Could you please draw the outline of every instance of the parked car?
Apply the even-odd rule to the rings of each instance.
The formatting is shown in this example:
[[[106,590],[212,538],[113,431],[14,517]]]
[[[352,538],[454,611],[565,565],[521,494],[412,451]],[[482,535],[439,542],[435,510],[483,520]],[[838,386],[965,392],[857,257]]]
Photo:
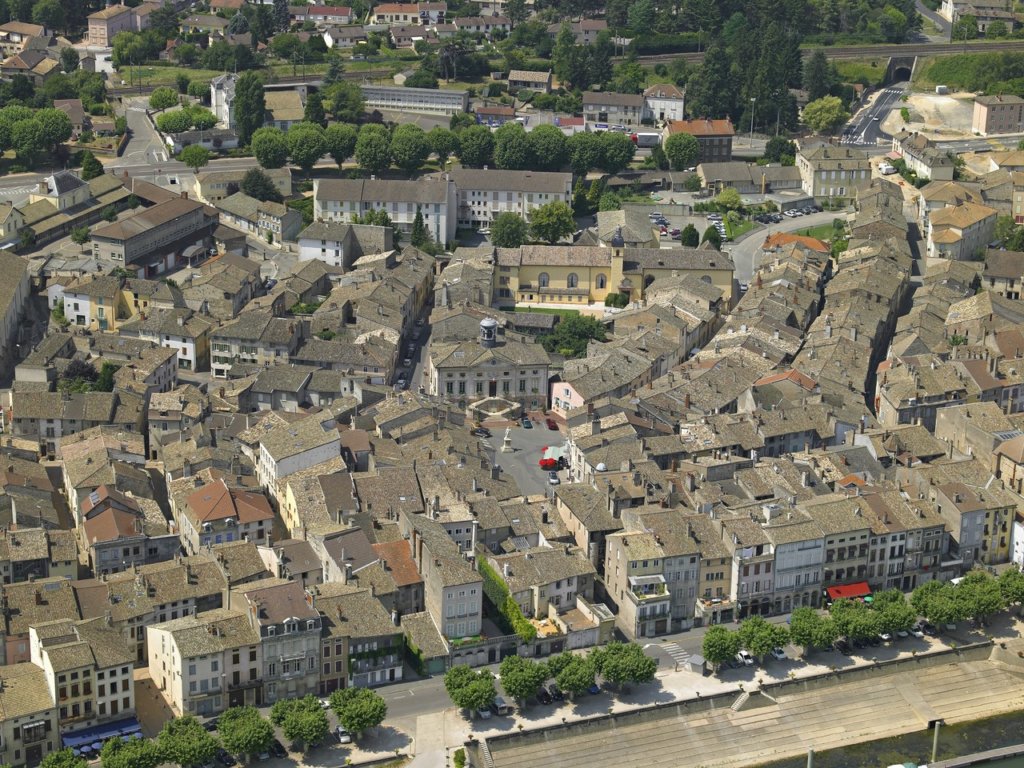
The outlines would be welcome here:
[[[782,648],[774,648],[771,652],[771,656],[775,659],[780,661],[788,659],[785,652]]]
[[[532,429],[533,427],[532,421],[527,417],[523,417],[521,420],[521,426],[525,429]]]
[[[487,438],[491,437],[491,432],[486,428],[480,427],[473,430],[472,433],[475,436],[483,438]]]
[[[203,728],[207,731],[212,733],[217,730],[219,722],[218,718],[215,717],[203,723]]]
[[[849,643],[842,639],[838,639],[833,644],[833,648],[840,653],[847,656],[852,655],[853,650]]]
[[[923,639],[925,635],[922,624],[916,624],[910,628],[910,632],[915,638],[919,639]]]
[[[538,702],[544,705],[548,705],[551,704],[553,700],[550,694],[546,689],[542,687],[538,691],[536,695]]]
[[[900,639],[905,639],[909,637],[908,631],[900,629],[896,631],[896,637]]]
[[[230,768],[237,764],[237,759],[224,749],[218,749],[215,758],[220,764],[226,768]]]
[[[554,420],[550,418],[546,418],[545,422],[548,429],[554,431],[558,431],[558,425]]]
[[[499,716],[507,716],[513,714],[513,707],[501,696],[496,696],[494,701],[491,706],[493,713]]]
[[[550,485],[560,485],[560,479],[557,472],[551,471],[548,475],[548,481]]]
[[[337,739],[339,743],[344,744],[348,744],[352,743],[352,736],[341,726],[337,726],[335,733]],[[489,712],[488,715],[489,718]]]
[[[892,634],[888,632],[883,632],[878,634],[878,636],[882,641],[887,642],[891,642],[893,638]]]
[[[284,758],[288,756],[288,752],[278,739],[273,739],[269,747],[270,754],[277,758]]]
[[[936,636],[938,633],[936,626],[927,621],[922,623],[921,628],[925,635],[932,636]]]
[[[750,666],[754,666],[754,659],[748,651],[744,650],[740,650],[736,655],[736,659],[741,665]]]
[[[593,695],[600,694],[601,690],[600,686],[595,682],[587,690],[588,694]]]
[[[564,701],[564,695],[556,683],[551,683],[546,687],[549,693],[554,701]]]
[[[486,708],[482,708],[477,710],[476,709],[476,714],[479,719],[486,720],[492,718],[492,713],[490,709]]]

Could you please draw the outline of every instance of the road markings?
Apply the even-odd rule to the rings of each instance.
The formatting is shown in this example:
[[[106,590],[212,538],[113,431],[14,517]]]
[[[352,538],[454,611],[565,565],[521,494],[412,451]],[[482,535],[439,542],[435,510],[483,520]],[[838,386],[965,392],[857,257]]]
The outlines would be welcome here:
[[[668,642],[659,646],[679,665],[686,664],[693,655],[681,647],[678,643],[672,642]]]

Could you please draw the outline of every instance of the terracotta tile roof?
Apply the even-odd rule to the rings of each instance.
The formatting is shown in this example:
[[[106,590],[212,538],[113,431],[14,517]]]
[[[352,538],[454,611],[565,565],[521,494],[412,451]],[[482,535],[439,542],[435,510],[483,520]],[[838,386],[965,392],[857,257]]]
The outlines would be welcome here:
[[[423,582],[413,559],[409,544],[406,540],[401,539],[393,542],[373,544],[372,547],[382,562],[386,563],[387,570],[398,588]]]
[[[693,120],[670,121],[668,128],[670,134],[685,133],[695,136],[733,136],[735,131],[729,119],[714,120],[710,119],[692,119]]]
[[[229,489],[221,478],[213,483],[203,486],[190,494],[187,500],[188,508],[198,523],[221,519],[235,518],[241,523],[256,522],[262,520],[273,519],[273,512],[267,499],[261,494]]]

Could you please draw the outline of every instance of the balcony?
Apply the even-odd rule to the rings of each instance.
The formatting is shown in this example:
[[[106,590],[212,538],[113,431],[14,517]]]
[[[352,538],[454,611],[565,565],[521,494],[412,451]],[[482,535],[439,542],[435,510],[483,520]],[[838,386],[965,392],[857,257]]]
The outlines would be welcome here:
[[[545,295],[566,296],[589,296],[589,290],[582,288],[558,288],[550,286],[540,287],[527,283],[520,283],[518,290],[521,292],[532,292]]]
[[[629,593],[637,604],[646,604],[659,601],[670,602],[670,595],[663,575],[636,576],[629,577]]]

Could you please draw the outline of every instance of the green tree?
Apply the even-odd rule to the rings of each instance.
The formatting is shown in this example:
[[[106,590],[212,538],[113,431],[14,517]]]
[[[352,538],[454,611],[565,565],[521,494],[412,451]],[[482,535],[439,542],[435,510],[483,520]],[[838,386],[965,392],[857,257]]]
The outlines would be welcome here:
[[[492,222],[490,228],[490,239],[495,246],[503,248],[518,248],[527,241],[529,230],[527,222],[519,215],[510,211],[506,211],[499,214]]]
[[[192,128],[198,130],[210,130],[217,124],[217,117],[209,110],[198,106],[194,106],[187,109]]]
[[[203,101],[207,100],[209,98],[210,90],[209,84],[201,81],[191,81],[188,86],[187,95],[195,99]]]
[[[212,760],[219,746],[217,739],[205,730],[193,715],[186,715],[167,721],[156,739],[161,754],[166,761],[178,764],[182,768],[205,764]]]
[[[29,166],[33,165],[38,154],[44,149],[46,144],[41,124],[36,119],[28,119],[15,122],[11,129],[11,143],[19,160],[21,160]]]
[[[701,652],[707,661],[717,669],[734,657],[739,651],[739,635],[718,624],[713,627],[709,627],[701,646]]]
[[[415,247],[420,248],[430,242],[430,236],[425,226],[423,216],[418,205],[417,208],[410,234],[410,243]]]
[[[533,167],[534,161],[531,142],[523,126],[517,122],[507,122],[494,132],[494,159],[496,167],[506,170],[525,170]]]
[[[449,129],[458,134],[463,130],[478,125],[474,115],[466,112],[457,112],[450,117],[449,124]]]
[[[682,230],[680,238],[680,242],[682,246],[694,248],[698,246],[700,242],[700,236],[693,224],[691,223],[685,226]]]
[[[330,111],[336,121],[355,124],[360,122],[363,116],[365,104],[360,87],[357,83],[346,81],[339,81],[325,88],[324,99],[330,102]]]
[[[360,734],[365,731],[380,725],[387,715],[387,704],[379,694],[366,688],[348,688],[332,692],[330,699],[331,706],[345,730],[355,734]]]
[[[995,20],[987,25],[985,33],[985,38],[996,39],[1005,38],[1009,36],[1009,32],[1006,24],[1000,20]]]
[[[273,127],[265,127],[257,130],[251,137],[250,147],[257,161],[263,168],[270,169],[283,167],[287,161],[289,150],[288,143],[284,134],[281,130]]]
[[[622,204],[621,199],[614,192],[604,192],[600,197],[597,208],[599,212],[621,210]]]
[[[582,695],[595,683],[595,669],[594,664],[589,658],[578,655],[573,655],[569,663],[565,665],[556,677],[556,682],[561,689],[571,696]]]
[[[88,768],[88,762],[84,759],[75,755],[70,747],[50,753],[44,758],[40,765],[41,768]]]
[[[889,633],[909,630],[916,620],[916,614],[912,607],[903,600],[901,595],[901,601],[889,603],[880,607],[875,605],[875,610],[879,617],[880,631]]]
[[[314,91],[309,94],[304,110],[304,121],[310,123],[318,125],[326,128],[327,122],[323,106],[322,98],[318,91]]]
[[[158,87],[151,94],[149,100],[149,108],[156,111],[160,111],[179,105],[179,94],[173,89],[169,87]]]
[[[459,143],[458,138],[454,132],[441,126],[436,126],[427,133],[427,140],[431,150],[437,157],[439,165],[444,168],[449,158],[453,155],[457,154],[459,150]]]
[[[603,342],[606,336],[605,326],[595,318],[587,316],[574,315],[563,319],[557,324],[552,332],[539,337],[539,341],[548,352],[557,353],[568,358],[581,358],[586,355],[588,343],[592,340]]]
[[[242,193],[261,201],[282,203],[284,199],[283,195],[268,174],[258,168],[252,168],[247,171],[243,177],[239,188]]]
[[[525,0],[508,0],[505,5],[505,15],[509,20],[511,29],[514,29],[516,25],[520,24],[525,21],[529,16],[529,12],[526,6]]]
[[[66,18],[64,5],[58,0],[37,0],[34,5],[32,13],[32,22],[43,26],[47,29],[53,31],[66,29]]]
[[[355,157],[361,167],[373,173],[379,173],[389,167],[391,163],[390,137],[386,128],[380,125],[371,123],[361,126],[355,149]]]
[[[448,670],[444,679],[445,688],[454,704],[459,708],[473,712],[490,707],[497,695],[492,674],[486,669],[475,671],[464,665],[457,665]]]
[[[88,225],[77,227],[71,231],[71,239],[76,244],[84,246],[90,239],[90,231]]]
[[[195,174],[199,168],[204,167],[209,163],[210,157],[210,152],[203,146],[197,144],[184,147],[178,157],[179,160],[192,169]]]
[[[628,683],[641,684],[653,681],[657,667],[655,660],[647,656],[637,643],[621,643],[613,642],[598,649],[591,654],[596,669],[606,681],[617,687]]]
[[[732,187],[725,187],[714,199],[714,203],[721,209],[729,211],[737,211],[743,207],[742,199],[738,191]]]
[[[830,64],[823,50],[818,49],[814,52],[804,65],[803,80],[803,87],[807,91],[809,101],[817,100],[829,94],[837,81],[834,70]]]
[[[703,234],[701,242],[710,242],[717,250],[721,250],[722,239],[721,235],[716,227],[712,225],[709,225]]]
[[[963,15],[953,24],[951,34],[951,41],[961,41],[975,39],[979,36],[976,16],[971,15]]]
[[[390,152],[393,161],[397,166],[410,175],[421,167],[430,154],[430,146],[425,132],[417,125],[410,123],[406,123],[396,127],[391,137]]]
[[[803,109],[803,120],[812,130],[818,133],[830,133],[834,131],[849,119],[849,114],[845,109],[840,99],[834,96],[825,96],[809,103]]]
[[[552,677],[557,678],[564,668],[572,662],[574,658],[574,654],[569,651],[564,651],[558,654],[550,656],[545,663],[547,670],[548,677]]]
[[[788,642],[788,632],[785,627],[768,622],[760,616],[751,616],[741,622],[738,632],[741,645],[761,662],[775,648],[785,646]]]
[[[537,170],[546,171],[559,171],[566,165],[569,155],[568,140],[564,133],[556,125],[544,124],[535,128],[527,134],[529,149],[529,154],[532,159],[532,167]]]
[[[529,658],[522,657],[517,655],[511,655],[502,660],[499,668],[503,687],[506,693],[518,702],[521,706],[529,699],[535,696],[548,676],[548,671],[546,665]]]
[[[551,57],[555,77],[563,83],[572,81],[572,61],[576,45],[575,38],[568,21],[563,21],[556,38]]]
[[[92,152],[86,150],[82,152],[81,161],[81,178],[86,181],[96,178],[103,174],[104,170],[102,165]]]
[[[170,112],[165,112],[157,117],[156,122],[157,128],[162,132],[172,134],[180,133],[189,130],[192,124],[192,119],[189,111],[183,109]]]
[[[654,25],[656,10],[652,0],[637,0],[630,5],[628,13],[628,25],[635,34],[647,34],[654,29]]]
[[[627,134],[616,131],[608,131],[599,134],[602,150],[602,158],[600,167],[611,174],[616,174],[627,167],[635,155],[636,147]]]
[[[784,156],[789,157],[795,157],[796,153],[796,147],[795,142],[776,136],[770,138],[766,143],[763,158],[770,162],[780,162]]]
[[[534,209],[530,214],[530,234],[537,239],[553,244],[574,232],[576,227],[572,209],[564,201],[554,201]]]
[[[178,94],[186,94],[191,81],[189,77],[182,73],[176,75],[175,81]]]
[[[673,170],[680,171],[696,166],[700,150],[699,143],[693,135],[685,133],[673,133],[665,142],[664,150]]]
[[[155,741],[147,739],[132,739],[126,742],[118,738],[112,738],[105,742],[100,754],[103,768],[156,768],[163,762],[163,758]]]
[[[1006,608],[1006,603],[1001,592],[999,582],[984,571],[976,570],[967,574],[954,590],[955,599],[962,607],[964,615],[974,619],[980,626],[993,614]]]
[[[326,152],[326,143],[324,137],[324,131],[318,124],[301,122],[291,125],[285,136],[291,160],[303,169],[304,173],[308,177],[312,168],[316,163]]]
[[[340,169],[344,162],[354,154],[358,136],[355,126],[345,123],[330,123],[323,134],[327,151],[338,165]]]
[[[261,79],[255,72],[245,71],[239,77],[235,86],[235,96],[233,110],[236,130],[238,134],[240,144],[247,146],[256,132],[264,125],[266,109],[263,83]]]
[[[62,72],[69,74],[75,72],[79,68],[80,62],[80,58],[77,50],[69,46],[61,50],[60,59]]]
[[[796,645],[802,648],[804,656],[814,648],[829,648],[836,639],[837,635],[834,622],[830,618],[821,616],[816,610],[810,607],[805,606],[794,609],[790,618],[790,631],[791,641]]]
[[[459,134],[459,157],[463,165],[471,167],[480,167],[493,163],[494,138],[488,127],[481,125],[475,125],[462,130]]]
[[[45,108],[37,111],[34,118],[39,124],[42,132],[43,143],[57,152],[61,143],[69,140],[73,132],[73,128],[70,118],[66,112],[55,108]]]
[[[228,709],[219,716],[217,729],[225,750],[236,755],[255,755],[266,749],[274,739],[274,731],[270,721],[261,715],[257,708],[249,706],[237,706]]]
[[[933,580],[920,585],[915,589],[911,595],[910,601],[911,605],[918,614],[926,617],[928,613],[927,609],[929,601],[944,591],[947,585],[943,582]]]
[[[291,743],[300,745],[304,751],[322,741],[328,735],[330,728],[328,719],[317,697],[311,695],[298,699],[280,699],[271,707],[270,722],[282,728],[285,736]]]
[[[999,587],[1006,605],[1017,605],[1019,615],[1021,605],[1024,605],[1024,574],[1016,568],[1009,568],[999,576]]]
[[[600,134],[589,132],[579,132],[570,137],[568,142],[569,150],[569,160],[572,171],[579,176],[584,176],[592,169],[604,166],[604,146]]]

